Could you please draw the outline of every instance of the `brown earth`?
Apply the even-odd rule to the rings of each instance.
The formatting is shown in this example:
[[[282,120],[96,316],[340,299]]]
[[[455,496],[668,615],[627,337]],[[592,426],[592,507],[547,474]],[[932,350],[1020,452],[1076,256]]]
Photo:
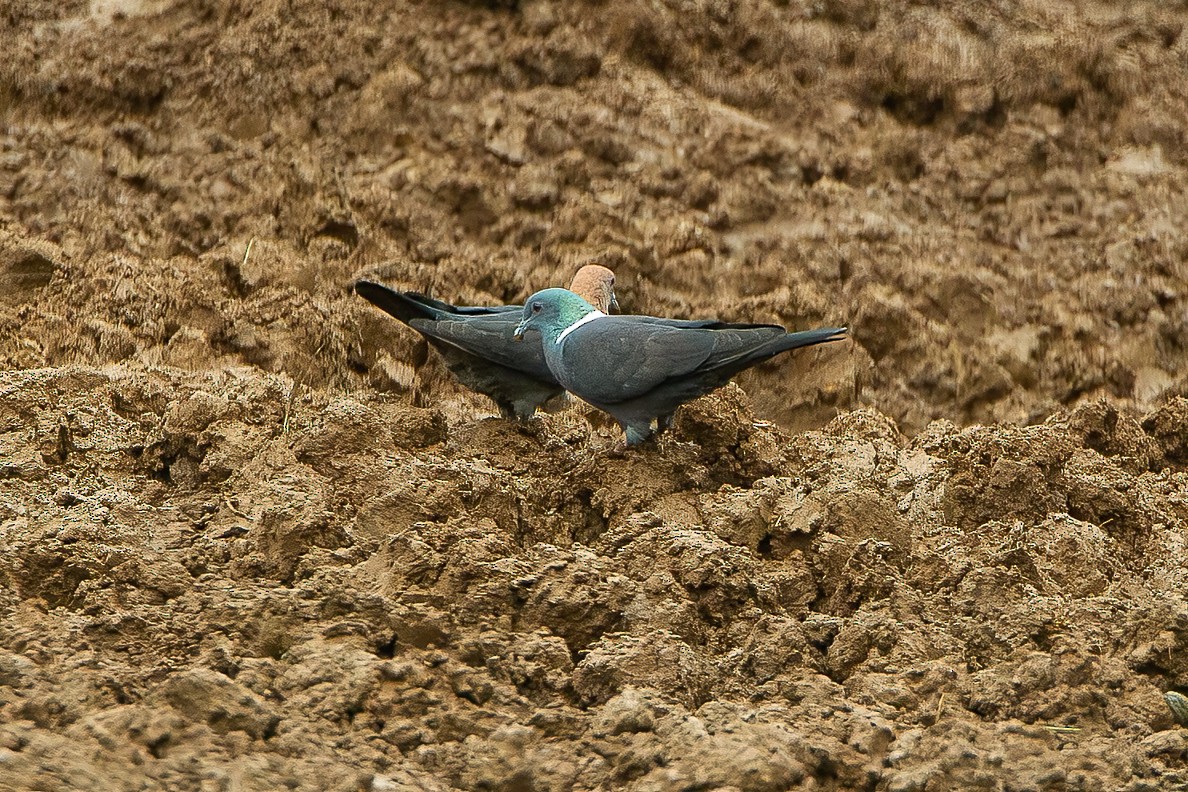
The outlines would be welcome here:
[[[0,789],[387,790],[1168,790],[1188,787],[1188,738],[1161,697],[1188,684],[1188,7],[1167,3],[991,3],[926,6],[898,1],[453,3],[198,0],[39,1],[4,7],[0,16],[0,543]],[[579,407],[511,426],[482,398],[457,389],[420,339],[348,292],[361,273],[469,304],[514,302],[596,260],[617,270],[620,302],[631,312],[853,327],[853,341],[774,360],[680,412],[675,430],[644,450],[617,452],[618,429]]]

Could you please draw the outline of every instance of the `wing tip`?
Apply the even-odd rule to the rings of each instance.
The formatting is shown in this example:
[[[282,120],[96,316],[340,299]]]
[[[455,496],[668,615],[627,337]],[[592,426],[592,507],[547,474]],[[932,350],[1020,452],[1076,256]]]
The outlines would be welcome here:
[[[804,332],[817,339],[817,343],[825,343],[834,341],[843,340],[849,336],[850,327],[846,326],[821,328]]]

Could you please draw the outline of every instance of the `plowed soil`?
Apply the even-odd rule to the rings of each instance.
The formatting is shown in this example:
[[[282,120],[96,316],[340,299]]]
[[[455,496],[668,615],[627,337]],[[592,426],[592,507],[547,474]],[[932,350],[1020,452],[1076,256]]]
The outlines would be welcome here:
[[[0,8],[0,614],[0,790],[887,790],[1172,790],[1188,788],[1188,735],[1162,697],[1188,687],[1188,8],[1170,2],[916,4],[901,0],[520,2],[33,0]],[[627,312],[852,328],[852,340],[777,358],[684,409],[657,444],[623,452],[618,428],[581,404],[510,425],[485,398],[461,390],[418,336],[350,293],[360,275],[467,304],[513,303],[595,261],[614,268]]]

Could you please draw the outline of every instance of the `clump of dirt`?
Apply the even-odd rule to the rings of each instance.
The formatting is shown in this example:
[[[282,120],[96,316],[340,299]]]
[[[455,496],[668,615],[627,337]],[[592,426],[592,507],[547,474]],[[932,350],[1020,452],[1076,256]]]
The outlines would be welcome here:
[[[147,359],[188,368],[241,362],[317,384],[410,391],[425,405],[455,392],[413,340],[349,298],[344,287],[360,271],[466,302],[515,302],[596,259],[617,269],[623,306],[638,312],[853,326],[857,345],[848,356],[822,349],[766,365],[741,379],[762,413],[794,429],[817,427],[835,409],[868,403],[914,433],[933,419],[1024,422],[1102,394],[1143,412],[1186,387],[1184,138],[1184,15],[1157,2],[1124,9],[1095,3],[1075,15],[1030,2],[1006,10],[829,4],[564,4],[539,1],[508,6],[290,3],[122,4],[51,4],[11,20],[0,78],[7,115],[0,164],[3,281],[30,298],[18,312],[3,305],[0,356],[10,368]],[[458,396],[464,415],[487,410],[485,403]]]
[[[0,777],[15,788],[706,790],[982,788],[1004,781],[1025,789],[1178,789],[1188,785],[1188,733],[1175,724],[1162,693],[1187,689],[1188,283],[1185,12],[1164,4],[939,8],[900,3],[514,3],[141,2],[27,3],[5,14],[0,82],[0,548]],[[464,303],[512,303],[596,260],[616,269],[620,303],[632,312],[851,327],[853,340],[779,357],[679,412],[673,430],[645,449],[620,451],[618,428],[579,404],[516,426],[494,418],[491,403],[456,386],[421,339],[349,292],[360,274]]]
[[[104,369],[69,367],[8,374],[2,397],[3,579],[3,759],[12,779],[77,786],[94,778],[187,787],[235,773],[248,788],[479,787],[494,783],[541,789],[723,787],[774,789],[804,783],[826,788],[963,786],[1007,769],[1026,786],[1092,783],[1111,789],[1145,776],[1171,786],[1185,782],[1184,741],[1161,697],[1165,689],[1188,685],[1183,529],[1188,516],[1184,477],[1159,430],[1188,407],[1180,400],[1138,422],[1098,402],[1029,428],[961,429],[941,423],[912,440],[876,411],[856,411],[797,438],[756,420],[735,391],[707,397],[654,449],[608,455],[604,438],[573,414],[543,417],[527,430],[494,417],[453,431],[436,412],[368,393],[294,392],[291,379],[247,370],[200,374],[121,365]],[[752,447],[779,449],[759,470],[747,459]]]

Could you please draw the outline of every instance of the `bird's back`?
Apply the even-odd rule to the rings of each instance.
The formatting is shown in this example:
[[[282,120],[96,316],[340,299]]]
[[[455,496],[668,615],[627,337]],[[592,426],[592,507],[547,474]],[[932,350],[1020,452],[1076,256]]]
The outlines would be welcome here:
[[[742,370],[788,350],[841,339],[846,330],[833,327],[790,334],[778,325],[734,324],[714,321],[682,323],[645,317],[605,317],[590,322],[571,333],[558,348],[545,351],[554,357],[554,369],[559,381],[578,396],[615,416],[629,430],[629,438],[647,436],[652,420],[671,416],[680,405],[722,386]]]
[[[554,369],[560,381],[576,394],[595,404],[612,404],[640,397],[671,379],[691,376],[699,373],[734,367],[776,345],[788,335],[783,328],[773,325],[732,324],[710,320],[684,322],[650,317],[618,316],[600,318],[577,329],[564,339],[554,356]]]

